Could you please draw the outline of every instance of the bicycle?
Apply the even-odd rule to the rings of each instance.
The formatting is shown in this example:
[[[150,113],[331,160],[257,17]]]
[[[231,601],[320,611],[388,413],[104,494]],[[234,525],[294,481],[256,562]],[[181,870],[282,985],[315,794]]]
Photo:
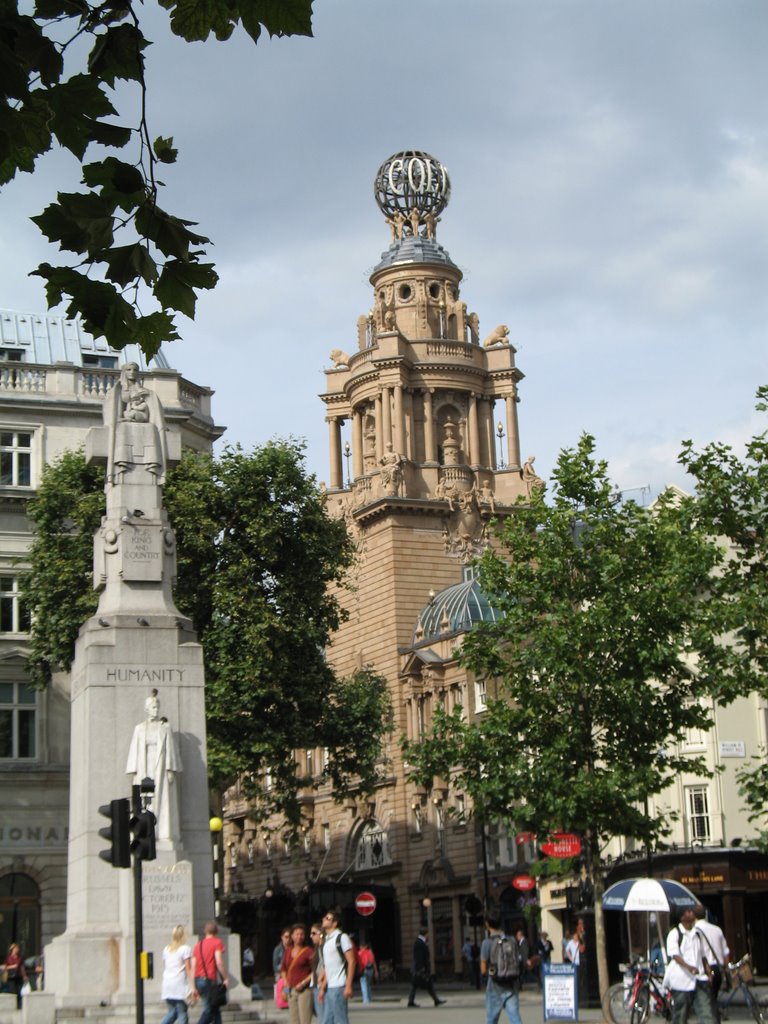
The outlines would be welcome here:
[[[727,1019],[727,1015],[724,1011],[731,1003],[737,992],[742,992],[745,1003],[757,1024],[768,1024],[768,1009],[757,1002],[756,998],[748,986],[752,978],[751,955],[747,954],[737,961],[726,964],[731,980],[731,990],[728,995],[719,1005],[721,1019]]]
[[[646,1024],[651,1012],[661,1016],[666,1020],[670,1020],[672,1015],[671,999],[668,992],[661,987],[661,978],[654,974],[650,964],[637,961],[631,964],[632,980],[628,988],[623,982],[612,986],[608,989],[602,1002],[603,1014],[615,1024]],[[760,1023],[768,1024],[768,1020]]]

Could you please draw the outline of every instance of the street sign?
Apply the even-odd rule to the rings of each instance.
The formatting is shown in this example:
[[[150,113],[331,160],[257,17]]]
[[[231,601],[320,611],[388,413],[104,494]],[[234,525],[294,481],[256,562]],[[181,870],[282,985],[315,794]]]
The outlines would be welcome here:
[[[373,914],[377,905],[376,898],[371,892],[362,892],[355,898],[355,907],[358,914],[365,917],[369,916]]]
[[[512,886],[520,891],[529,891],[535,888],[536,882],[534,878],[529,875],[516,875],[513,879]]]
[[[545,855],[563,859],[565,858],[577,856],[581,853],[581,838],[577,835],[569,833],[555,833],[549,836],[548,841],[541,844],[541,850]]]

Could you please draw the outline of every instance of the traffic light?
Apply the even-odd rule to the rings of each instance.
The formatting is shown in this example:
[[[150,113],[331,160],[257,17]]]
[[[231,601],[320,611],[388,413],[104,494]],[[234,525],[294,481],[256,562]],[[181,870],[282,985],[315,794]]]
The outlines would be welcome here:
[[[156,820],[154,814],[148,810],[143,810],[130,819],[130,827],[133,837],[130,845],[130,850],[138,860],[147,861],[156,859],[155,830]]]
[[[130,830],[129,825],[130,819],[129,802],[127,798],[113,799],[109,804],[99,807],[99,814],[110,819],[112,825],[99,829],[99,835],[110,842],[110,849],[99,851],[99,857],[109,863],[114,867],[127,868],[131,867],[130,848]]]

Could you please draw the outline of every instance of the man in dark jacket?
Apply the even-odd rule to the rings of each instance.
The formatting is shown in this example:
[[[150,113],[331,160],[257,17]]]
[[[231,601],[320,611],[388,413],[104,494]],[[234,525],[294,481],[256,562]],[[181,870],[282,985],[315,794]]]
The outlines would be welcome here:
[[[415,1000],[416,988],[424,988],[433,1000],[435,1006],[441,1005],[446,1001],[439,998],[435,991],[432,978],[430,950],[427,944],[427,928],[421,928],[413,945],[412,968],[412,980],[407,1007],[417,1007]]]

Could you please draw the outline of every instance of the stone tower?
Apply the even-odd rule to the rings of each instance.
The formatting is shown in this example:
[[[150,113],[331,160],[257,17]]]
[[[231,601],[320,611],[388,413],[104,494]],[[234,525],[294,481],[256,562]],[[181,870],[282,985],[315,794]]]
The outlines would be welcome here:
[[[461,293],[462,273],[437,239],[437,225],[451,190],[446,168],[426,153],[399,152],[383,164],[376,177],[375,196],[391,231],[391,243],[372,273],[373,308],[357,322],[357,348],[350,354],[335,348],[323,396],[330,437],[330,478],[326,501],[331,514],[345,517],[359,551],[349,592],[342,596],[350,615],[335,636],[329,657],[341,675],[367,664],[389,679],[395,723],[386,776],[373,804],[354,810],[346,847],[347,863],[369,829],[385,833],[392,868],[354,876],[358,884],[388,883],[395,889],[401,924],[400,956],[407,960],[411,941],[428,908],[436,945],[452,949],[456,964],[443,963],[443,971],[460,970],[463,900],[479,890],[477,840],[472,826],[452,832],[445,813],[450,806],[460,816],[464,798],[439,779],[431,792],[418,791],[407,780],[398,741],[402,734],[414,738],[425,729],[438,702],[450,710],[456,703],[476,714],[474,683],[455,660],[462,634],[484,609],[469,563],[491,542],[490,521],[541,484],[531,459],[521,462],[517,412],[519,372],[506,325],[481,333],[478,315],[469,311]],[[315,819],[323,816],[321,804],[315,803]]]

